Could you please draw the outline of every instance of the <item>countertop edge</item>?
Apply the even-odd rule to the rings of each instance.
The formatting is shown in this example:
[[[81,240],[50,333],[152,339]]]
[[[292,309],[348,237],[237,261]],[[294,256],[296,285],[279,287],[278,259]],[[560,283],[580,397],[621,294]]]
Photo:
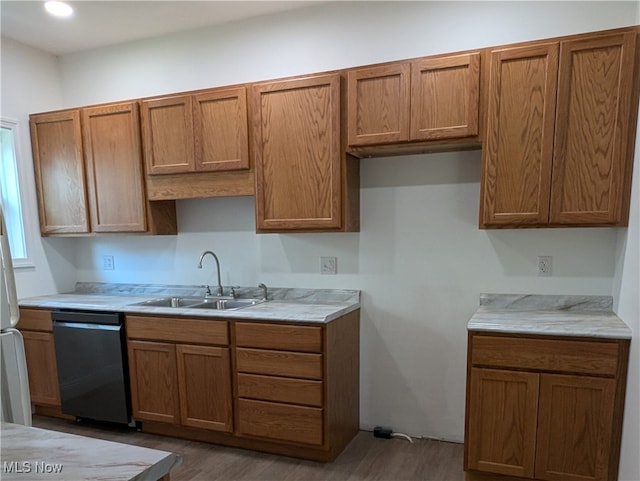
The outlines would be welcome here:
[[[19,301],[19,307],[24,308],[47,309],[73,309],[96,312],[104,311],[121,312],[127,315],[166,316],[173,316],[203,319],[246,320],[255,320],[279,322],[292,322],[325,324],[353,311],[360,309],[360,302],[333,303],[316,303],[275,300],[235,310],[209,310],[182,308],[154,307],[135,305],[136,303],[150,300],[150,296],[139,297],[129,296],[97,296],[81,294],[59,294],[54,295],[23,299]],[[80,298],[85,297],[84,303]]]

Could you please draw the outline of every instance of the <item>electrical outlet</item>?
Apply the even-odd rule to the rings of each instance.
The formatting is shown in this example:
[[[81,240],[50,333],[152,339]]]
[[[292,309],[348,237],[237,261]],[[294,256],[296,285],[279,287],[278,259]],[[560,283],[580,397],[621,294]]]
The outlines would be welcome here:
[[[104,255],[103,258],[103,270],[115,270],[114,260],[114,256],[110,255]]]
[[[337,274],[337,257],[320,257],[320,274],[326,274],[333,275]]]
[[[537,275],[547,277],[552,275],[552,256],[538,256],[538,260]]]

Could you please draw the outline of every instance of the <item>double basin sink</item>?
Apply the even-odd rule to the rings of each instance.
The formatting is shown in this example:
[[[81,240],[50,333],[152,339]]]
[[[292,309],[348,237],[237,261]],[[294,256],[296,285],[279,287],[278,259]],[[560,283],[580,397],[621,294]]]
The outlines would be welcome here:
[[[211,297],[165,297],[136,303],[134,305],[138,306],[157,307],[185,308],[194,309],[232,310],[234,310],[252,306],[264,302],[264,299],[239,299],[233,298]]]

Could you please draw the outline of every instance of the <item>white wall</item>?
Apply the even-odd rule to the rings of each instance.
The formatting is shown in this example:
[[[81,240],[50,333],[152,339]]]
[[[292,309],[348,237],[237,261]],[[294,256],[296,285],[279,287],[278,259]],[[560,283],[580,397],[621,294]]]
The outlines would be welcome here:
[[[78,280],[90,281],[213,284],[213,265],[195,269],[199,253],[210,248],[220,255],[224,284],[356,288],[364,291],[361,324],[361,426],[382,424],[407,433],[461,441],[463,436],[467,321],[477,307],[479,292],[513,292],[611,295],[616,268],[618,229],[579,229],[483,231],[477,229],[480,168],[479,151],[362,160],[361,166],[361,232],[344,234],[255,235],[252,197],[178,202],[179,235],[153,238],[128,236],[78,239],[76,263]],[[467,2],[336,2],[277,15],[62,57],[60,63],[65,106],[74,106],[290,75],[628,25],[636,16],[636,6],[629,2]],[[535,267],[537,255],[554,256],[554,277],[538,279]],[[319,256],[338,256],[338,276],[319,276]],[[103,254],[114,254],[116,271],[100,270]]]
[[[52,110],[62,107],[62,97],[58,65],[56,57],[6,38],[2,38],[1,47],[1,116],[18,122],[16,144],[17,155],[25,215],[25,228],[29,253],[34,266],[16,269],[16,285],[20,297],[28,297],[47,292],[54,292],[68,290],[75,284],[76,276],[74,250],[75,241],[70,239],[50,239],[44,240],[40,237],[29,131],[29,113]]]

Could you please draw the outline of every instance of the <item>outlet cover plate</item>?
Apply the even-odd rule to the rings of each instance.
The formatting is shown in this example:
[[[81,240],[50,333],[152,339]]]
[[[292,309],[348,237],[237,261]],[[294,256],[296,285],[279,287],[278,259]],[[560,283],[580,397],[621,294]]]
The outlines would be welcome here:
[[[537,267],[538,276],[544,277],[548,277],[552,276],[552,256],[538,256],[538,269]]]
[[[337,257],[320,257],[320,273],[324,275],[333,275],[337,274]]]
[[[115,269],[114,262],[114,256],[110,255],[103,255],[103,270],[113,270]]]

